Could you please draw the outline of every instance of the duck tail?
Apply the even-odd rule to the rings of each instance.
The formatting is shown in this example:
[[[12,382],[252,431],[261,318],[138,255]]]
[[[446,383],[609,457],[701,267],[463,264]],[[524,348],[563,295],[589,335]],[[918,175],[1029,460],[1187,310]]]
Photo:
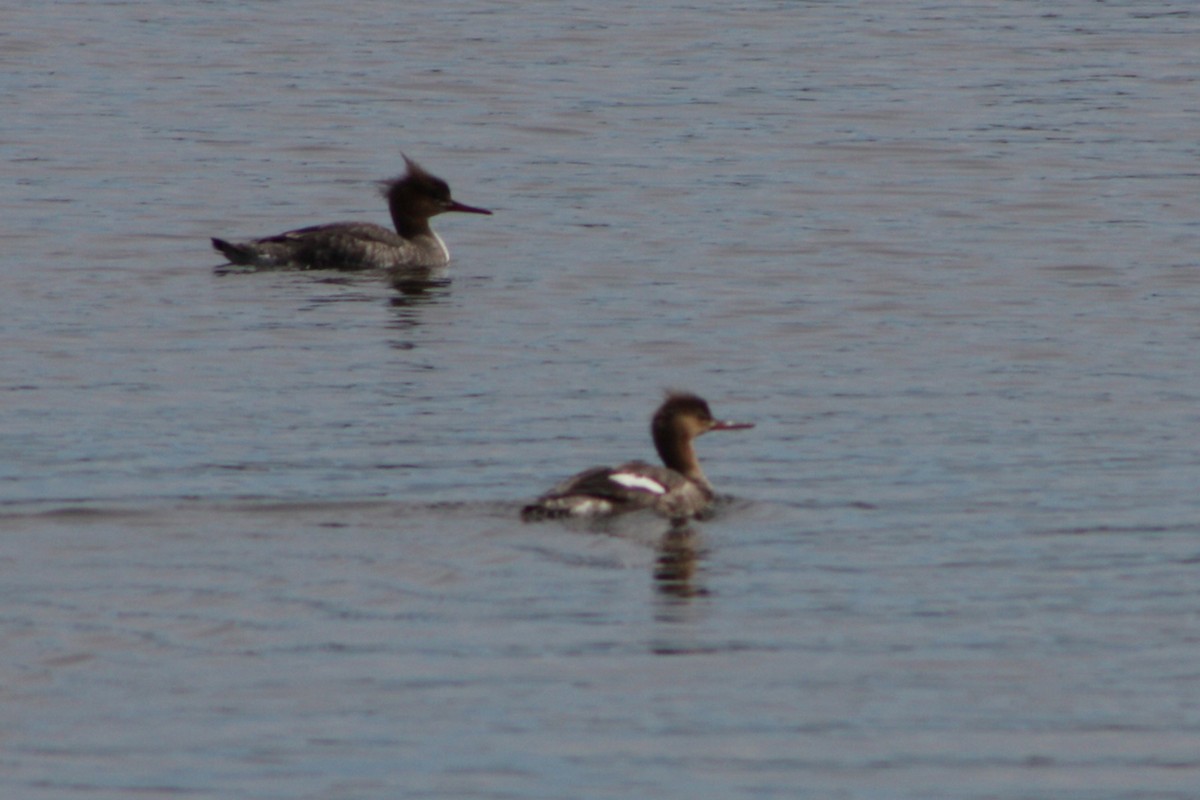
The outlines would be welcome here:
[[[231,264],[244,265],[252,265],[256,263],[256,254],[252,248],[244,244],[232,243],[214,236],[211,240],[213,248],[225,255]]]

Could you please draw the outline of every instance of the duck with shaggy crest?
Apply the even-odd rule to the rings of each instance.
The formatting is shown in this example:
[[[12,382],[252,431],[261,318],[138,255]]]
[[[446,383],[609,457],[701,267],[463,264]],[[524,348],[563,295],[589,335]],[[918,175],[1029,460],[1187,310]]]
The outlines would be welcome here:
[[[404,156],[408,172],[380,183],[381,192],[387,200],[395,230],[370,222],[338,222],[296,229],[273,236],[240,242],[212,238],[212,245],[234,265],[262,268],[329,269],[344,270],[434,268],[449,263],[449,254],[444,242],[430,226],[429,219],[446,211],[490,215],[492,211],[463,204],[452,199],[448,183],[426,171],[414,161]]]

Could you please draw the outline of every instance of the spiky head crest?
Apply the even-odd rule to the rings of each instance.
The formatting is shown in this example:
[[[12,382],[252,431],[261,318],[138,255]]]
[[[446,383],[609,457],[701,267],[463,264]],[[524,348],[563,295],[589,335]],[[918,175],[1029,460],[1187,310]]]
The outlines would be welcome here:
[[[445,181],[431,174],[409,157],[402,154],[407,170],[405,174],[388,179],[379,182],[381,194],[390,200],[404,193],[424,195],[442,203],[450,201],[450,189]]]

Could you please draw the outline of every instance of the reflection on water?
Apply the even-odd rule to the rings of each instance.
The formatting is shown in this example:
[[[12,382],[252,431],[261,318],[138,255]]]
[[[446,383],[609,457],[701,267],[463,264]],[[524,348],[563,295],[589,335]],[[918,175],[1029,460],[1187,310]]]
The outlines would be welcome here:
[[[682,600],[707,595],[709,590],[695,581],[702,549],[699,532],[690,524],[673,525],[664,536],[659,546],[654,571],[655,588],[661,595]]]
[[[443,276],[444,270],[440,270],[436,273],[424,274],[416,274],[410,271],[388,277],[388,283],[400,294],[390,300],[392,307],[410,307],[433,301],[444,294],[451,284],[451,278]]]

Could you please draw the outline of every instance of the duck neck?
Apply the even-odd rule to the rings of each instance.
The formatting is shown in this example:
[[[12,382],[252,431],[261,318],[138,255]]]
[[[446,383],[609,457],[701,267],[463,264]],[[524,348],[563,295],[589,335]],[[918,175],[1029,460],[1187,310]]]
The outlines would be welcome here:
[[[430,237],[435,236],[427,218],[415,218],[402,213],[400,209],[393,205],[390,210],[394,226],[398,234],[406,240],[412,240],[424,237]]]
[[[656,450],[665,466],[706,487],[709,483],[701,468],[693,446],[693,439],[673,425],[654,426],[652,433]]]

